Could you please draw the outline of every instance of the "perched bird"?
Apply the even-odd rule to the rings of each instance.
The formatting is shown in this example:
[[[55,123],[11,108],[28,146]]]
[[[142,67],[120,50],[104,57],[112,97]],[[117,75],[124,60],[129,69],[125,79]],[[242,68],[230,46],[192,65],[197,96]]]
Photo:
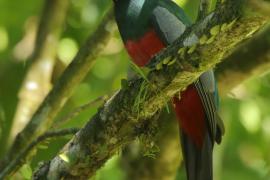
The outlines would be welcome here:
[[[217,114],[218,96],[213,71],[211,70],[201,75],[197,81],[189,86],[185,91],[181,93],[181,100],[178,95],[173,99],[175,111],[179,122],[182,148],[187,175],[187,180],[212,180],[212,153],[214,142],[220,143],[223,132],[223,125]],[[191,22],[182,9],[171,0],[114,0],[115,12],[115,17],[123,41],[126,49],[135,64],[141,67],[146,66],[154,55],[170,44],[182,35],[186,28],[191,25]],[[171,62],[165,62],[165,64]]]

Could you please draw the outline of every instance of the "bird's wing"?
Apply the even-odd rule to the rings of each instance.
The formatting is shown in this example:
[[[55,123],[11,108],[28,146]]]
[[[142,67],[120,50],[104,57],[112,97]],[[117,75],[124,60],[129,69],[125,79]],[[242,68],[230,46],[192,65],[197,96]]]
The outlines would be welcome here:
[[[218,101],[217,97],[218,97],[216,85],[213,70],[211,70],[202,74],[198,80],[194,83],[203,104],[204,108],[207,118],[208,127],[210,131],[210,135],[211,135],[213,142],[214,140],[218,143],[220,143],[221,139],[221,137],[224,133],[224,125],[217,112],[218,110]]]
[[[190,24],[190,22],[185,15],[183,10],[173,2],[172,1],[168,1],[164,2],[165,1],[159,1],[155,9],[154,7],[150,21],[151,24],[154,28],[160,37],[162,41],[168,45],[169,44],[170,44],[183,34],[183,33]]]

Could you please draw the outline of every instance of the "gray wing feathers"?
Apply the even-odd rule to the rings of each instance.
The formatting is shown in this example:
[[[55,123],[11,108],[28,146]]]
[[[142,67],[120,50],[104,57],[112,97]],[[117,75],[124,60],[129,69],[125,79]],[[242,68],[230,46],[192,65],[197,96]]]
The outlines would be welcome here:
[[[208,71],[204,73],[200,76],[200,80],[205,87],[207,87],[207,91],[209,91],[211,93],[215,93],[215,79],[214,75],[213,70],[209,70],[211,71]]]
[[[161,37],[162,36],[164,42],[165,42],[168,44],[170,44],[183,34],[186,28],[186,25],[184,24],[174,15],[167,9],[163,7],[159,6],[153,10],[152,18],[152,22],[155,28],[155,29],[159,31],[158,33]]]
[[[201,75],[198,81],[194,83],[197,90],[202,101],[206,114],[208,122],[208,125],[211,133],[210,134],[213,141],[215,140],[219,143],[221,141],[221,137],[224,132],[224,127],[222,121],[218,115],[217,110],[217,105],[215,102],[215,89],[216,91],[215,85],[215,81],[213,72],[212,70],[206,72]]]

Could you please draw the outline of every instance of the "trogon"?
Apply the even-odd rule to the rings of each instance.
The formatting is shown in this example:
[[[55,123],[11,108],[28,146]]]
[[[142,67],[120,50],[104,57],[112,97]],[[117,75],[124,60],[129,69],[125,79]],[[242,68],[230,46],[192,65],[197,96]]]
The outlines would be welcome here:
[[[195,83],[189,85],[185,91],[181,92],[180,99],[178,94],[173,99],[174,107],[179,124],[182,149],[186,170],[188,180],[213,180],[212,163],[212,155],[213,147],[215,142],[220,143],[223,132],[223,125],[217,113],[218,105],[218,95],[214,75],[212,69],[202,74]],[[187,27],[191,25],[191,22],[182,9],[171,0],[114,0],[114,4],[115,16],[119,31],[125,47],[133,62],[138,66],[143,67],[147,65],[153,56],[159,52],[178,38],[183,34]],[[169,64],[171,62],[165,62]]]

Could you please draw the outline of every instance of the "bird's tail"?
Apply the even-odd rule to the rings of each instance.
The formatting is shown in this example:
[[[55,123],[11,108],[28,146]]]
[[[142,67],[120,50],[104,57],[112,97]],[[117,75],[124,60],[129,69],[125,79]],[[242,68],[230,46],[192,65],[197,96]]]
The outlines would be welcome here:
[[[213,145],[209,135],[206,135],[202,147],[198,147],[184,132],[181,132],[181,139],[182,149],[185,165],[187,177],[188,180],[213,180],[212,161],[212,157]]]

